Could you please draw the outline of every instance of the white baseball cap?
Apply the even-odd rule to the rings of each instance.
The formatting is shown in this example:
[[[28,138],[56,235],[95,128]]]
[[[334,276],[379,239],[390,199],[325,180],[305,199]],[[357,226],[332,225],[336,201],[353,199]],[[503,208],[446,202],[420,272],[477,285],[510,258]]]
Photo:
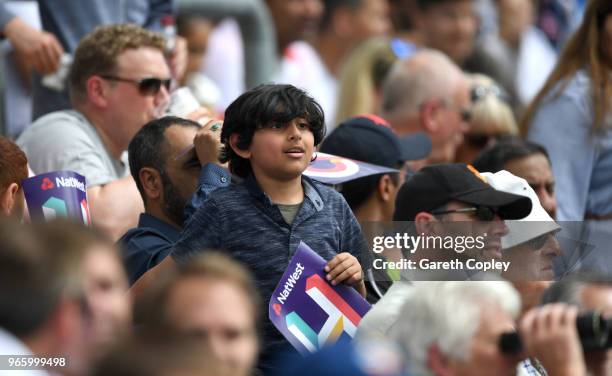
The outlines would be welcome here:
[[[545,210],[540,203],[536,193],[529,185],[526,180],[514,175],[506,170],[502,170],[496,173],[480,173],[492,187],[498,190],[529,197],[532,202],[532,209],[529,215],[519,220],[505,222],[510,232],[501,239],[502,245],[502,249],[507,249],[516,246],[545,234],[558,231],[561,228]]]

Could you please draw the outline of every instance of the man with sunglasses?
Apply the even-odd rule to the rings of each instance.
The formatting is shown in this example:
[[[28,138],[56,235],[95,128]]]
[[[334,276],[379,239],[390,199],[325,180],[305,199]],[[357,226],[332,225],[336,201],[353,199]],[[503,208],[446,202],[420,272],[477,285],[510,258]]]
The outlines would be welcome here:
[[[143,204],[129,171],[124,153],[131,139],[144,124],[162,114],[168,102],[168,91],[170,84],[170,71],[164,57],[164,39],[159,35],[133,25],[112,25],[96,29],[82,40],[76,50],[69,81],[71,99],[74,109],[54,112],[38,119],[19,138],[18,143],[27,154],[33,170],[37,173],[59,170],[73,170],[85,176],[88,188],[87,192],[93,223],[103,229],[115,239],[137,224],[138,215],[143,209]]]
[[[397,195],[394,221],[410,221],[416,235],[425,238],[433,236],[451,237],[454,245],[449,248],[447,242],[441,248],[438,243],[433,242],[433,246],[429,246],[423,241],[417,249],[410,250],[410,259],[423,268],[422,260],[446,262],[458,260],[463,264],[453,268],[446,268],[442,270],[434,270],[436,276],[441,272],[451,272],[454,276],[462,275],[468,278],[474,273],[466,269],[469,263],[473,264],[477,261],[496,263],[502,260],[502,237],[508,233],[508,228],[505,223],[504,219],[519,219],[528,215],[532,207],[531,201],[528,197],[505,192],[494,189],[476,169],[466,164],[445,164],[425,167],[408,180]],[[469,237],[476,239],[471,245],[465,240]],[[488,270],[492,272],[501,272],[501,270]]]

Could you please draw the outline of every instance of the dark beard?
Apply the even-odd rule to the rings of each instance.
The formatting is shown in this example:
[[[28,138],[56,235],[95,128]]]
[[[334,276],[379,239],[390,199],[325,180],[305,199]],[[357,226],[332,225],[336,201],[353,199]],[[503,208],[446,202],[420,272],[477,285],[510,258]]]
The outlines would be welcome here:
[[[164,171],[160,173],[163,189],[163,193],[164,203],[163,210],[166,216],[176,225],[182,228],[184,223],[184,210],[186,203],[186,199],[179,194],[174,185]]]

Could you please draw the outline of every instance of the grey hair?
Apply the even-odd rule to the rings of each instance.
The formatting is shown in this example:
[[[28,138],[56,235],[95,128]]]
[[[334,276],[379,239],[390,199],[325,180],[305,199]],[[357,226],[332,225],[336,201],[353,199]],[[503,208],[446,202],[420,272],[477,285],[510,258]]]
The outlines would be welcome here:
[[[566,303],[578,306],[582,306],[581,297],[583,289],[590,285],[599,285],[612,287],[612,276],[604,274],[598,271],[590,270],[582,270],[571,274],[567,277],[552,284],[543,294],[541,300],[541,304],[558,303]]]
[[[463,75],[462,71],[444,54],[435,50],[423,49],[416,53],[408,59],[396,61],[384,82],[382,88],[382,110],[385,116],[391,117],[396,116],[398,112],[416,112],[421,104],[428,99],[434,98],[451,99]]]
[[[398,321],[390,331],[405,354],[410,374],[421,375],[433,375],[427,365],[428,349],[435,343],[443,354],[451,358],[464,360],[469,358],[470,344],[479,326],[481,311],[484,306],[497,306],[513,317],[517,317],[520,310],[520,298],[518,293],[508,281],[449,281],[423,282],[416,284],[402,308]]]

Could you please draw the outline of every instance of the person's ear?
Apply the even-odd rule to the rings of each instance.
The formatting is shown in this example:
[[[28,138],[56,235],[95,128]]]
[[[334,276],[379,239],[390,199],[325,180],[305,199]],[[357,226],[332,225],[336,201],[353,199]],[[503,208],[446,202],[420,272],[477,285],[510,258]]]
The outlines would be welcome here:
[[[420,111],[420,116],[422,127],[429,133],[436,132],[439,127],[439,119],[438,121],[439,112],[441,109],[441,101],[433,99],[428,99],[421,104]]]
[[[108,104],[108,95],[110,88],[109,84],[105,80],[98,76],[94,75],[87,79],[86,83],[86,87],[87,97],[89,101],[99,107],[106,107]]]
[[[397,189],[391,178],[387,173],[379,179],[378,184],[378,195],[382,202],[387,202],[394,198],[393,191]]]
[[[157,200],[163,197],[163,185],[160,172],[153,168],[145,167],[140,170],[138,175],[139,179],[144,191],[146,199]]]
[[[414,222],[415,220],[415,226],[418,234],[434,234],[436,231],[435,226],[438,222],[434,215],[430,213],[426,212],[419,212],[415,217]]]
[[[16,200],[24,199],[18,195],[20,188],[17,183],[11,183],[5,191],[1,193],[0,200],[0,209],[3,215],[8,217],[12,215],[14,208],[16,204]]]
[[[452,371],[449,362],[446,356],[442,353],[437,344],[433,344],[428,347],[427,352],[427,358],[426,362],[427,366],[432,372],[435,376],[452,376]]]
[[[229,138],[229,140],[230,146],[235,153],[241,157],[245,159],[250,159],[251,155],[251,153],[249,149],[240,149],[237,144],[240,136],[238,133],[232,133]]]

